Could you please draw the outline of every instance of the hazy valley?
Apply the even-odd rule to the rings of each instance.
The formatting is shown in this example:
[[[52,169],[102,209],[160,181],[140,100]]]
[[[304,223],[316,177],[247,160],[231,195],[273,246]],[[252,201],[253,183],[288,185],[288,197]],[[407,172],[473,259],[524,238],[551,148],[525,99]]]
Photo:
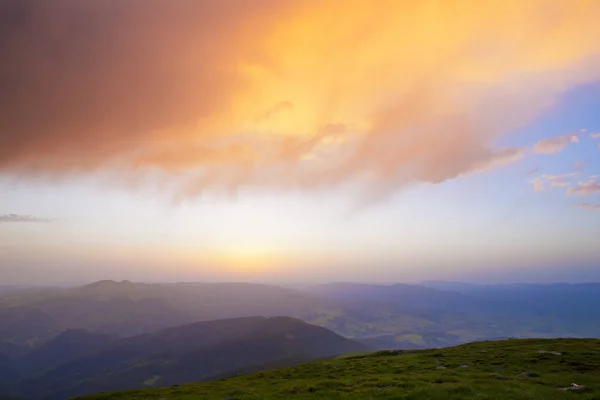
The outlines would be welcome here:
[[[417,349],[451,346],[472,341],[527,337],[600,337],[600,310],[589,305],[600,303],[600,284],[586,284],[462,286],[438,289],[435,283],[383,285],[342,283],[319,285],[296,289],[277,286],[237,283],[186,283],[160,284],[102,281],[85,286],[68,288],[29,288],[6,291],[0,295],[0,364],[3,394],[37,400],[53,400],[102,391],[170,385],[229,376],[237,373],[295,364],[346,353],[384,349]]]

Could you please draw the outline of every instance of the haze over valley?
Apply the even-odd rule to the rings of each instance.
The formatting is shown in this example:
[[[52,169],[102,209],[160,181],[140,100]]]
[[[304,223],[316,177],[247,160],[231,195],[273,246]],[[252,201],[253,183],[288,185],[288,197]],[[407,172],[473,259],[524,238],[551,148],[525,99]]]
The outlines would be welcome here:
[[[0,294],[0,351],[2,355],[3,391],[31,399],[62,399],[101,391],[164,386],[224,377],[270,368],[296,364],[341,354],[389,349],[409,350],[446,347],[474,341],[516,338],[600,337],[600,312],[596,306],[600,300],[600,284],[565,284],[477,285],[452,282],[427,282],[420,285],[381,285],[346,283],[322,284],[296,289],[270,285],[238,283],[188,283],[152,284],[123,281],[100,281],[88,285],[69,288],[35,288],[7,290]]]

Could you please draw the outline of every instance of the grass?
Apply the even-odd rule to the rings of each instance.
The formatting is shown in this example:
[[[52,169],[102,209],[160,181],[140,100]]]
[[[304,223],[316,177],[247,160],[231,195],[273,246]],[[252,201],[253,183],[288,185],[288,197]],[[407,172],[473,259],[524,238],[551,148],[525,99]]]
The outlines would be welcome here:
[[[568,399],[589,400],[600,400],[600,339],[519,339],[514,340],[479,342],[441,349],[406,351],[389,351],[353,355],[291,367],[271,370],[214,381],[161,388],[125,391],[85,396],[85,400],[139,400],[143,399],[174,400],[227,399],[231,400],[284,399],[346,399],[445,400],[463,399],[484,400],[488,399],[509,400],[529,399],[540,400]],[[560,390],[573,384],[586,385],[586,390],[570,391]],[[558,355],[539,351],[551,351],[562,353]]]

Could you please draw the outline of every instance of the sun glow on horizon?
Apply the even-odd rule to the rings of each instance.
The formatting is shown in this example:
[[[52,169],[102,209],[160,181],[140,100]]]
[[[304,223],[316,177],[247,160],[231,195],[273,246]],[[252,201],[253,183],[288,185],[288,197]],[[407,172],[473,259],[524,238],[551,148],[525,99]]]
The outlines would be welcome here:
[[[268,246],[233,246],[226,249],[216,251],[209,256],[210,262],[227,272],[247,274],[261,274],[273,271],[279,266],[285,264],[287,257]]]

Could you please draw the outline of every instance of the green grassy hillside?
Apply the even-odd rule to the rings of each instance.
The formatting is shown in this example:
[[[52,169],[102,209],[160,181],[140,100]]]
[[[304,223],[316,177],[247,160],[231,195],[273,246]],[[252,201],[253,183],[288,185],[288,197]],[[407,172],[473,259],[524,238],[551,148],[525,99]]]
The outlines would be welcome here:
[[[272,370],[208,382],[152,389],[116,392],[87,396],[81,399],[94,400],[183,399],[187,400],[208,399],[402,399],[410,400],[487,399],[515,400],[522,399],[600,399],[600,339],[521,339],[513,340],[480,342],[442,349],[403,351],[394,351],[349,355],[332,360],[315,362],[293,367]]]

